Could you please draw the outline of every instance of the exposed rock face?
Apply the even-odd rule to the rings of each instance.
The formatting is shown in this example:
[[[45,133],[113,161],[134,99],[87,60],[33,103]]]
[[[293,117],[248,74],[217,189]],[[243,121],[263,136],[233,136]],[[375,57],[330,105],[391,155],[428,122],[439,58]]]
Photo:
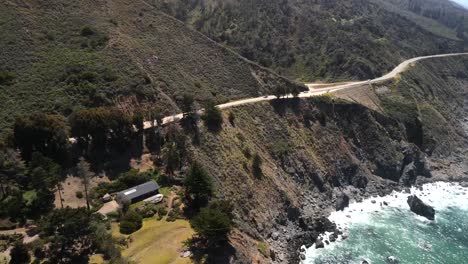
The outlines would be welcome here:
[[[315,243],[315,248],[324,248],[324,244],[322,240],[318,238],[317,239]]]
[[[416,195],[411,195],[413,196],[409,196],[407,202],[410,206],[410,210],[417,214],[421,216],[423,216],[430,220],[434,220],[435,212],[435,211],[431,206],[427,205],[419,199]]]
[[[468,88],[468,75],[462,80],[448,84],[451,79],[446,80],[436,78],[433,82],[425,82],[424,78],[432,75],[418,67],[424,74],[419,78],[419,71],[414,72],[415,76],[403,76],[410,82],[415,82],[414,86],[407,87],[404,82],[399,82],[400,97],[390,96],[380,96],[382,107],[388,115],[359,105],[320,97],[308,99],[282,100],[261,104],[256,104],[230,109],[237,117],[235,127],[225,123],[220,134],[205,133],[201,126],[200,141],[206,143],[194,147],[194,156],[205,165],[217,184],[220,193],[227,197],[235,197],[234,214],[238,231],[249,237],[267,242],[269,247],[275,250],[276,260],[269,263],[298,263],[300,256],[298,249],[302,246],[310,247],[315,243],[318,235],[326,231],[339,233],[335,226],[326,219],[333,210],[345,208],[348,198],[340,196],[343,191],[351,199],[358,201],[364,199],[388,194],[395,190],[403,191],[407,186],[419,184],[423,181],[434,181],[439,176],[434,170],[447,169],[454,164],[465,164],[457,158],[449,163],[445,162],[445,155],[459,149],[464,150],[468,144],[453,115],[443,118],[445,113],[453,114],[464,113],[452,99],[466,97],[462,95],[457,96],[460,85]],[[444,105],[456,107],[460,110],[439,109],[440,105],[427,102],[428,111],[419,111],[412,97],[404,92],[421,87],[412,79],[432,85],[443,84],[435,88],[439,98],[449,92],[449,96],[444,97]],[[264,178],[256,179],[250,172],[251,154],[254,149],[262,156]],[[406,127],[420,116],[423,122],[422,145],[420,135]],[[249,251],[245,255],[257,254],[258,249],[254,246],[236,247],[239,251]],[[456,63],[452,70],[454,77],[464,65]],[[465,174],[461,172],[452,174],[456,180]],[[405,100],[405,109],[401,108],[400,100]],[[277,239],[271,236],[272,232],[279,232]],[[349,91],[351,98],[356,98],[353,90]],[[427,91],[422,89],[420,100],[425,100],[422,96]],[[430,69],[439,69],[438,64]],[[389,204],[382,201],[382,206]]]
[[[341,193],[338,197],[336,203],[335,209],[338,211],[345,210],[343,209],[349,206],[349,198],[345,193]]]
[[[417,149],[413,146],[411,146],[404,150],[405,156],[401,169],[400,176],[400,182],[406,186],[410,186],[415,183],[417,176],[431,177],[432,176],[429,168],[428,167],[425,155],[421,151]]]

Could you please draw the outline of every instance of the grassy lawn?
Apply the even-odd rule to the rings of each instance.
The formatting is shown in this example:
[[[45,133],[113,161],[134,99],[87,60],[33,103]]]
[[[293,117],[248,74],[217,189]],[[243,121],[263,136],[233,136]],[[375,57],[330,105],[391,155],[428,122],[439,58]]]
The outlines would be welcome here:
[[[101,264],[105,263],[105,261],[102,256],[103,255],[96,254],[95,255],[91,255],[89,260],[88,263],[91,264]]]
[[[163,187],[159,189],[159,193],[165,195],[163,196],[168,197],[170,195],[171,191],[171,187]]]
[[[174,222],[168,222],[164,220],[158,221],[154,218],[149,219],[145,219],[143,223],[143,227],[139,230],[131,235],[132,240],[129,244],[129,247],[124,249],[122,252],[123,256],[127,257],[138,263],[165,264],[179,264],[192,263],[189,258],[181,258],[179,254],[183,247],[183,242],[192,236],[194,232],[191,228],[189,222],[185,220],[177,220]],[[112,227],[112,232],[115,237],[123,236],[119,231],[119,227],[116,222]]]

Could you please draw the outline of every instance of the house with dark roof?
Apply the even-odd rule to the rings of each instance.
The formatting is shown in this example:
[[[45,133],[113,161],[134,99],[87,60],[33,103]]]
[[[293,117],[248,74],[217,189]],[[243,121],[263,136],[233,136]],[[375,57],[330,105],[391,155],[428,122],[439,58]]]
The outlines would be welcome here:
[[[154,181],[150,181],[145,183],[144,183],[128,189],[122,191],[117,194],[116,199],[119,204],[131,204],[136,203],[150,197],[154,196],[159,193],[159,188],[158,184]]]

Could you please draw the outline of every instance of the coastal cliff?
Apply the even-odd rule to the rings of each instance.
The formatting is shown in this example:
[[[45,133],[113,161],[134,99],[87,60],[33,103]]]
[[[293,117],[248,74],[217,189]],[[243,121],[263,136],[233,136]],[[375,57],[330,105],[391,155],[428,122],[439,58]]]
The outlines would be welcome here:
[[[378,85],[366,86],[332,95],[306,99],[277,100],[272,102],[239,107],[223,112],[227,120],[228,114],[236,117],[232,123],[226,122],[219,133],[211,133],[201,128],[199,142],[190,147],[195,154],[194,158],[203,162],[213,177],[220,196],[231,201],[234,206],[236,229],[231,238],[231,243],[237,251],[230,261],[237,262],[283,263],[299,261],[299,249],[301,245],[311,246],[319,233],[329,229],[333,230],[333,226],[319,221],[332,211],[343,193],[355,200],[374,195],[383,195],[393,190],[433,180],[464,180],[468,177],[466,165],[467,129],[466,121],[468,80],[468,60],[463,58],[429,59],[414,65],[395,80]],[[252,162],[255,155],[261,158],[261,174],[254,173]],[[259,246],[267,245],[268,253],[259,250]]]

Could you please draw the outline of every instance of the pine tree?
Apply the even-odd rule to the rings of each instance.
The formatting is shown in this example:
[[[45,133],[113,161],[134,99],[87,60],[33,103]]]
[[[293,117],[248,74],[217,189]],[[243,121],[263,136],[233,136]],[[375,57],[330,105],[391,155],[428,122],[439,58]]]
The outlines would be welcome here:
[[[192,202],[192,205],[197,206],[205,204],[212,195],[213,190],[212,181],[210,177],[204,168],[198,162],[194,162],[191,166],[188,174],[185,181],[186,192],[186,196],[188,200]]]
[[[221,127],[223,120],[222,114],[220,110],[215,104],[214,102],[210,101],[205,106],[204,112],[202,118],[207,128],[213,131],[218,131]]]
[[[259,178],[263,175],[261,167],[262,163],[261,157],[257,154],[255,154],[253,159],[252,166],[253,175],[258,178]]]
[[[89,193],[88,193],[90,181],[95,175],[90,169],[90,164],[82,157],[81,157],[77,166],[77,176],[82,179],[82,183],[84,187],[87,209],[90,210]]]
[[[10,260],[10,264],[26,264],[30,262],[30,255],[27,248],[26,247],[22,242],[19,242],[15,244],[10,253],[11,258]]]

